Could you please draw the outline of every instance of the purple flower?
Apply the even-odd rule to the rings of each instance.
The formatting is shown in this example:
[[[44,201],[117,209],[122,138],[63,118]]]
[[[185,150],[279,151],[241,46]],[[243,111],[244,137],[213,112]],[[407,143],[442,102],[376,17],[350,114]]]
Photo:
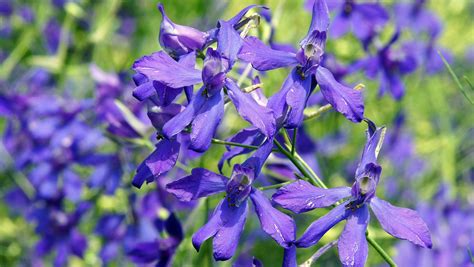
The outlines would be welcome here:
[[[263,230],[268,234],[281,246],[288,247],[295,238],[295,224],[291,218],[274,208],[262,192],[252,187],[253,182],[259,174],[264,162],[272,150],[273,141],[269,140],[258,149],[254,154],[241,165],[235,165],[230,178],[202,169],[193,169],[192,174],[167,185],[167,190],[183,201],[188,201],[226,191],[226,197],[218,205],[207,223],[193,235],[192,241],[195,248],[199,250],[203,242],[209,238],[213,238],[214,259],[219,260],[229,260],[234,254],[247,217],[249,197],[254,205]]]
[[[442,25],[438,17],[431,11],[425,8],[426,0],[416,0],[409,3],[399,3],[395,4],[394,9],[396,23],[399,28],[409,28],[417,34],[424,33],[422,32],[428,33],[430,39],[432,40],[438,37],[442,29]]]
[[[337,6],[334,6],[337,14],[330,28],[331,36],[335,38],[338,38],[350,31],[363,43],[365,48],[385,25],[388,21],[389,15],[382,5],[375,3],[358,3],[352,0],[346,0],[344,1],[338,1]]]
[[[218,51],[208,48],[202,72],[198,70],[175,61],[164,52],[158,52],[140,59],[136,61],[133,68],[138,72],[144,74],[149,80],[158,81],[172,88],[179,88],[196,84],[202,81],[204,85],[193,97],[187,107],[180,113],[168,121],[163,127],[164,137],[171,138],[184,130],[187,126],[191,124],[191,148],[197,151],[206,151],[209,146],[224,113],[224,97],[223,86],[227,88],[229,97],[242,117],[257,127],[267,136],[272,136],[276,130],[273,115],[270,110],[260,105],[250,96],[243,93],[233,80],[226,78],[226,74],[230,69],[238,49],[232,47],[235,45],[239,46],[240,37],[228,23],[221,21],[221,26],[218,36],[221,41],[218,46]]]
[[[342,199],[349,198],[342,203],[338,205],[324,216],[312,223],[299,239],[295,241],[296,247],[307,247],[315,245],[326,232],[342,220],[348,221],[338,241],[339,258],[344,266],[363,266],[367,258],[368,248],[366,237],[366,231],[369,220],[369,205],[379,221],[383,229],[394,237],[408,240],[417,245],[423,247],[431,248],[432,244],[428,227],[415,211],[405,208],[397,207],[375,196],[377,186],[382,169],[377,163],[377,156],[382,144],[385,128],[376,128],[372,122],[368,121],[369,127],[367,134],[368,140],[365,147],[355,175],[355,181],[352,188],[344,187],[325,189],[314,187],[303,179],[282,188],[274,194],[273,201],[285,208],[297,213],[305,212],[317,208],[327,207],[335,204]]]
[[[204,50],[209,45],[215,41],[217,36],[218,28],[212,29],[206,32],[203,32],[197,29],[187,26],[176,24],[169,19],[165,12],[162,4],[160,2],[158,8],[162,15],[162,22],[160,27],[159,42],[162,48],[169,54],[174,57],[178,57],[190,53],[190,52]],[[232,28],[238,26],[237,24],[250,8],[256,7],[254,4],[243,9],[234,17],[227,21]]]
[[[178,246],[184,237],[181,224],[174,214],[170,211],[162,201],[162,189],[159,187],[157,191],[152,192],[142,197],[137,202],[133,196],[129,200],[133,209],[132,211],[135,218],[134,223],[128,226],[128,230],[122,242],[128,257],[135,264],[143,265],[155,263],[155,266],[169,266],[172,261],[173,256]]]
[[[283,121],[281,125],[292,129],[302,124],[304,110],[308,98],[315,87],[314,78],[325,98],[334,108],[348,119],[354,122],[360,122],[363,117],[364,106],[361,92],[342,85],[335,80],[331,72],[320,64],[323,58],[329,23],[329,13],[325,0],[318,0],[314,3],[311,23],[307,34],[300,43],[300,48],[296,54],[289,52],[277,50],[268,47],[255,37],[247,37],[239,54],[239,58],[252,64],[255,69],[265,71],[283,67],[291,66],[295,67],[287,78],[279,92],[269,99],[268,107],[272,108],[278,121]]]
[[[378,78],[380,81],[379,95],[383,95],[386,91],[390,92],[394,99],[399,100],[405,95],[405,87],[402,80],[402,77],[416,70],[417,66],[417,60],[413,50],[407,49],[409,47],[403,47],[397,50],[392,47],[397,41],[400,35],[400,31],[398,29],[387,44],[378,50],[376,56],[370,56],[355,63],[353,67],[356,69],[360,67],[365,69],[367,76],[372,79]]]
[[[65,212],[61,207],[56,205],[61,203],[61,200],[48,206],[34,210],[30,216],[31,219],[37,223],[35,231],[41,236],[35,247],[35,256],[39,257],[43,257],[54,249],[56,249],[56,255],[54,261],[54,266],[67,266],[67,262],[70,255],[74,255],[82,258],[87,247],[87,239],[76,229],[81,219],[88,210],[91,204],[84,202],[78,204],[76,210],[71,213]]]

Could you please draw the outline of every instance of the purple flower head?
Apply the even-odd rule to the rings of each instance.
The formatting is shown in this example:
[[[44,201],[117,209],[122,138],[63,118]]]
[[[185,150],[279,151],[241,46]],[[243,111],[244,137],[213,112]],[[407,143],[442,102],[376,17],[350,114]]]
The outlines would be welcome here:
[[[259,174],[264,162],[272,150],[273,142],[270,140],[265,143],[247,160],[241,165],[236,165],[230,178],[202,169],[194,169],[190,175],[168,184],[166,189],[182,201],[188,201],[222,192],[226,192],[226,198],[219,203],[209,221],[193,235],[193,245],[198,251],[203,242],[209,238],[213,238],[214,259],[219,260],[227,260],[231,258],[237,249],[238,241],[243,230],[247,216],[249,197],[254,205],[263,230],[268,234],[281,246],[288,247],[295,238],[295,226],[292,219],[274,208],[262,192],[252,187],[252,183]]]
[[[339,1],[337,9],[337,14],[330,28],[331,36],[335,38],[339,38],[345,34],[350,30],[352,30],[353,34],[361,41],[366,49],[372,40],[388,21],[389,15],[382,5],[375,3],[358,3],[352,0],[347,0],[345,1]]]
[[[194,28],[173,23],[167,16],[161,3],[159,3],[158,8],[162,15],[162,22],[160,28],[159,41],[161,46],[167,53],[174,57],[178,57],[194,51],[204,50],[207,46],[216,41],[218,37],[223,21],[220,21],[218,27],[207,31],[208,32],[203,32]],[[256,5],[251,5],[241,10],[236,16],[224,22],[233,28],[238,28],[242,26],[238,24],[242,18],[251,8],[256,7]]]
[[[86,202],[82,202],[78,204],[76,210],[70,213],[65,212],[60,206],[61,200],[57,200],[60,201],[33,211],[30,218],[37,223],[35,231],[41,236],[35,247],[35,256],[42,257],[56,249],[56,256],[54,260],[54,266],[66,266],[69,256],[72,255],[82,258],[87,247],[87,240],[77,229],[81,219],[90,207],[90,204]]]
[[[378,128],[371,122],[367,120],[369,127],[367,132],[368,139],[356,172],[355,182],[352,188],[344,187],[325,189],[315,187],[305,181],[300,180],[282,188],[274,194],[273,201],[285,208],[297,213],[305,212],[317,208],[327,207],[347,198],[343,203],[339,204],[324,216],[312,223],[299,239],[294,242],[297,247],[307,247],[315,245],[327,231],[343,220],[348,221],[338,241],[338,248],[340,260],[344,266],[363,266],[367,258],[368,248],[366,237],[366,231],[370,216],[369,211],[369,206],[376,216],[384,230],[395,237],[408,240],[421,247],[430,248],[432,244],[428,227],[415,211],[409,209],[397,207],[375,196],[375,192],[381,172],[381,167],[377,165],[377,157],[383,140],[384,128]]]
[[[296,128],[303,122],[303,111],[306,106],[309,97],[317,83],[327,101],[339,112],[354,122],[360,122],[363,117],[364,106],[361,92],[345,86],[337,82],[330,71],[320,65],[323,57],[329,24],[329,13],[325,0],[317,0],[314,4],[312,14],[312,20],[307,34],[300,43],[300,49],[295,53],[277,50],[268,47],[255,37],[247,37],[239,54],[239,58],[252,64],[255,69],[262,71],[291,66],[295,67],[286,80],[279,92],[269,99],[268,107],[273,108],[279,127]],[[316,83],[312,82],[315,78]]]
[[[180,56],[189,53],[193,51],[200,50],[204,48],[209,37],[209,33],[202,32],[194,28],[173,23],[168,17],[165,12],[162,3],[158,4],[158,8],[162,15],[162,22],[160,27],[159,42],[162,47],[165,51],[171,55],[176,56]]]
[[[206,89],[206,93],[211,96],[215,94],[220,92],[224,85],[226,76],[226,72],[229,70],[228,61],[224,60],[223,59],[218,51],[216,51],[211,48],[207,50],[206,56],[204,60],[202,72],[202,80]]]
[[[388,43],[379,50],[375,56],[370,56],[355,63],[352,67],[356,69],[360,67],[365,70],[368,77],[373,79],[377,77],[380,81],[379,95],[382,95],[389,90],[394,99],[399,100],[405,95],[405,87],[402,80],[402,77],[416,70],[417,66],[417,59],[415,55],[416,51],[413,51],[406,46],[399,49],[394,48],[393,45],[397,43],[400,35],[399,29],[397,29]]]
[[[426,8],[426,0],[417,0],[409,3],[399,3],[395,4],[394,9],[396,23],[399,28],[407,28],[411,29],[414,33],[418,34],[423,33],[427,33],[430,39],[433,40],[437,38],[441,32],[442,28],[442,24],[438,17],[431,11]]]

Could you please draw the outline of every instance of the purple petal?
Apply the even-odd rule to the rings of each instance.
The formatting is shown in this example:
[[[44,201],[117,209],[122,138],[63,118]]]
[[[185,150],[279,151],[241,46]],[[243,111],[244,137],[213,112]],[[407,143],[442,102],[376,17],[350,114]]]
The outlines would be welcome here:
[[[364,107],[362,92],[345,86],[337,82],[329,70],[325,68],[320,66],[317,70],[316,75],[316,79],[320,87],[321,91],[325,98],[337,111],[341,113],[349,120],[353,122],[359,122],[363,119]]]
[[[189,148],[195,151],[200,152],[206,151],[209,147],[212,139],[222,118],[224,114],[224,104],[223,91],[221,91],[210,97],[205,101],[192,123],[192,131],[190,135],[191,143]],[[194,99],[198,98],[197,95]]]
[[[240,131],[233,136],[227,139],[227,141],[234,142],[242,144],[258,146],[262,143],[265,137],[257,128],[252,127],[250,128],[245,128]],[[218,166],[219,171],[222,173],[223,164],[226,160],[228,164],[235,157],[239,155],[250,153],[252,149],[234,146],[230,147],[226,147],[228,151],[225,152],[219,161]]]
[[[274,116],[272,111],[265,107],[261,106],[249,95],[242,92],[235,82],[230,79],[226,79],[226,86],[229,90],[228,91],[228,95],[230,99],[231,99],[240,115],[254,126],[261,130],[262,133],[268,137],[272,137],[275,133],[276,129],[276,125]]]
[[[165,12],[162,4],[161,3],[157,6],[162,15],[162,20],[160,28],[159,40],[160,44],[168,53],[178,56],[186,54],[196,50],[202,49],[205,45],[208,37],[207,33],[203,32],[191,27],[182,25],[176,24],[168,18]]]
[[[274,50],[267,46],[261,41],[257,38],[251,36],[244,39],[244,43],[240,52],[238,56],[241,60],[251,63],[254,68],[261,71],[265,71],[279,68],[286,67],[298,64],[295,54],[278,50]]]
[[[288,249],[295,238],[295,224],[292,218],[276,209],[272,206],[270,202],[262,192],[258,190],[253,189],[250,197],[255,207],[256,212],[263,230],[268,234],[281,246]]]
[[[140,101],[143,101],[152,96],[156,94],[156,90],[154,86],[153,87],[153,82],[145,82],[136,87],[133,91],[133,96]]]
[[[350,214],[350,210],[347,209],[346,206],[349,202],[348,200],[334,208],[324,216],[312,223],[299,239],[295,243],[297,247],[309,247],[314,245],[321,239],[324,234],[338,223],[343,220],[347,218]]]
[[[150,80],[155,80],[173,88],[179,88],[196,84],[201,82],[201,71],[188,66],[183,63],[179,63],[176,61],[163,51],[159,51],[148,56],[144,56],[133,63],[133,69],[138,72],[145,75]]]
[[[303,112],[306,106],[306,103],[312,88],[311,87],[311,76],[304,79],[294,77],[294,76],[299,74],[293,74],[294,79],[294,83],[290,87],[288,92],[286,96],[286,102],[291,109],[289,111],[287,121],[285,127],[290,128],[294,128],[298,127],[302,124],[304,116]]]
[[[256,7],[267,8],[263,6],[252,5],[250,5],[244,8],[240,11],[235,16],[228,20],[226,21],[229,23],[232,25],[233,25],[237,24],[248,11],[253,8]]]
[[[75,255],[82,258],[87,248],[87,241],[86,237],[76,230],[74,230],[71,234],[70,240],[69,243],[71,252]]]
[[[157,260],[160,256],[160,252],[159,243],[156,241],[151,241],[149,242],[140,242],[135,244],[127,251],[127,255],[133,263],[140,264],[149,264]]]
[[[297,267],[297,259],[296,246],[294,245],[290,245],[288,249],[287,247],[284,251],[284,255],[283,262],[282,266],[289,267]]]
[[[172,140],[164,139],[157,144],[156,143],[156,148],[147,158],[144,162],[151,172],[155,177],[159,176],[167,172],[173,168],[176,163],[179,154],[180,144],[177,140]]]
[[[385,231],[395,237],[408,240],[417,245],[422,247],[431,248],[432,244],[430,233],[426,224],[416,211],[406,208],[396,207],[387,202],[376,197],[373,197],[370,203],[371,208]]]
[[[213,243],[214,257],[217,260],[229,260],[233,255],[238,245],[238,241],[242,232],[246,219],[248,207],[247,202],[243,202],[239,207],[230,207],[226,199],[224,199],[218,205],[209,221],[193,235],[192,240],[193,245],[198,252],[203,242],[209,238],[214,237]]]
[[[228,180],[229,181],[227,177],[217,174],[202,168],[196,168],[192,170],[191,175],[182,178],[176,181],[169,183],[166,187],[168,192],[172,193],[174,195],[181,201],[188,201],[195,200],[199,198],[215,194],[221,192],[225,191]]]
[[[164,124],[163,129],[163,133],[166,137],[170,138],[181,132],[185,128],[190,124],[197,115],[201,108],[207,100],[206,96],[203,96],[204,86],[196,95],[184,110],[175,116],[166,123]]]
[[[331,25],[330,32],[331,37],[334,38],[338,38],[346,34],[350,28],[349,19],[351,19],[347,17],[342,14],[338,14],[338,16],[336,17]]]
[[[370,217],[367,205],[365,205],[355,211],[347,218],[347,222],[343,231],[338,240],[338,245],[339,257],[343,266],[364,267],[368,253],[368,246],[365,234]]]
[[[221,215],[221,220],[222,224],[218,231],[214,237],[213,242],[214,257],[216,261],[224,261],[230,259],[234,254],[239,243],[240,236],[243,230],[246,221],[248,206],[246,201],[242,203],[239,207],[230,207],[227,201],[223,201],[221,207],[222,212]]]
[[[325,0],[316,0],[314,3],[312,11],[312,18],[310,26],[308,30],[307,36],[305,37],[301,43],[305,43],[308,38],[312,35],[314,31],[322,32],[326,32],[328,30],[329,24],[329,11]]]
[[[351,196],[351,188],[347,187],[342,187],[327,189],[316,187],[303,180],[299,180],[281,188],[272,196],[273,201],[286,209],[290,210],[295,213],[300,213],[309,211],[318,208],[327,207],[346,197]]]
[[[219,32],[217,37],[218,41],[217,45],[217,49],[223,56],[229,60],[229,65],[233,65],[237,58],[237,56],[243,44],[243,40],[230,22],[226,22],[221,20],[219,21],[220,27]]]

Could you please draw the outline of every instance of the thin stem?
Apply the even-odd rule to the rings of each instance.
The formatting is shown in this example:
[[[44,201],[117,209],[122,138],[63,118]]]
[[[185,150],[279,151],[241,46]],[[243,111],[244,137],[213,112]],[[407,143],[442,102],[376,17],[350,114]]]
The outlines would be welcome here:
[[[320,182],[317,181],[304,166],[301,161],[297,159],[288,151],[276,140],[274,140],[274,143],[277,147],[279,151],[280,152],[286,156],[298,169],[303,175],[309,178],[311,183],[316,186],[323,187]]]
[[[296,127],[293,131],[293,136],[291,146],[291,153],[294,157],[296,151],[296,147],[297,133],[297,129]]]
[[[368,236],[368,230],[366,233],[366,238],[369,243],[390,266],[393,267],[397,266],[395,262],[393,260],[388,254],[375,240]]]
[[[326,112],[332,109],[332,106],[329,104],[325,105],[320,107],[316,110],[312,112],[308,112],[305,116],[304,121],[312,119],[317,118]]]
[[[224,145],[234,146],[241,147],[249,149],[256,149],[260,148],[258,146],[248,145],[238,143],[229,141],[226,141],[218,139],[213,138],[212,141],[213,144],[217,144]]]
[[[289,181],[273,185],[268,186],[258,187],[258,189],[264,191],[264,190],[277,189],[284,186],[292,183],[296,181],[297,180],[292,180],[290,181]]]
[[[302,264],[298,266],[302,267],[308,267],[310,266],[319,258],[331,248],[337,244],[339,240],[335,240],[325,245],[318,250],[307,260]]]
[[[284,182],[291,180],[291,179],[287,177],[275,172],[268,169],[262,169],[262,173],[266,175],[270,176],[274,179]]]
[[[307,174],[303,173],[306,177],[310,178],[311,181],[313,181],[313,185],[316,185],[322,188],[327,189],[327,187],[322,181],[319,177],[312,169],[301,157],[295,150],[294,153],[288,152],[289,155],[301,164],[303,168],[306,169]],[[291,148],[291,142],[288,134],[286,131],[282,131],[288,150],[292,149]]]

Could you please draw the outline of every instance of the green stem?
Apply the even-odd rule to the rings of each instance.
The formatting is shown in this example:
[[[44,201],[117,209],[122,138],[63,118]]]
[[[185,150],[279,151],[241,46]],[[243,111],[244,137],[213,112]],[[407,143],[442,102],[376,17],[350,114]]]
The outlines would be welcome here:
[[[264,191],[264,190],[277,189],[284,186],[292,183],[296,181],[297,180],[292,180],[290,181],[289,181],[273,185],[268,186],[258,187],[258,189]]]
[[[393,260],[388,254],[375,240],[368,236],[368,230],[366,233],[366,238],[369,243],[379,254],[391,267],[397,266],[395,262]]]
[[[241,144],[239,143],[227,141],[222,140],[213,138],[212,141],[213,144],[219,144],[223,145],[236,146],[251,149],[258,149],[259,147],[257,146]]]
[[[304,119],[305,121],[308,120],[312,119],[317,118],[326,112],[332,109],[332,106],[329,104],[325,105],[320,107],[316,110],[312,112],[308,111],[306,115],[305,113],[305,117]]]
[[[31,44],[34,39],[35,35],[34,29],[27,29],[22,35],[15,48],[10,54],[7,59],[4,60],[0,68],[0,79],[8,79],[9,76],[12,70],[28,51]]]
[[[297,133],[297,129],[296,127],[293,131],[293,135],[291,147],[291,154],[294,156],[296,152],[296,147]]]
[[[298,169],[303,175],[309,178],[311,183],[319,187],[323,187],[324,188],[322,183],[316,179],[310,173],[304,166],[300,160],[299,160],[288,151],[276,140],[274,140],[274,143],[277,147],[279,151],[280,152],[286,156]]]

